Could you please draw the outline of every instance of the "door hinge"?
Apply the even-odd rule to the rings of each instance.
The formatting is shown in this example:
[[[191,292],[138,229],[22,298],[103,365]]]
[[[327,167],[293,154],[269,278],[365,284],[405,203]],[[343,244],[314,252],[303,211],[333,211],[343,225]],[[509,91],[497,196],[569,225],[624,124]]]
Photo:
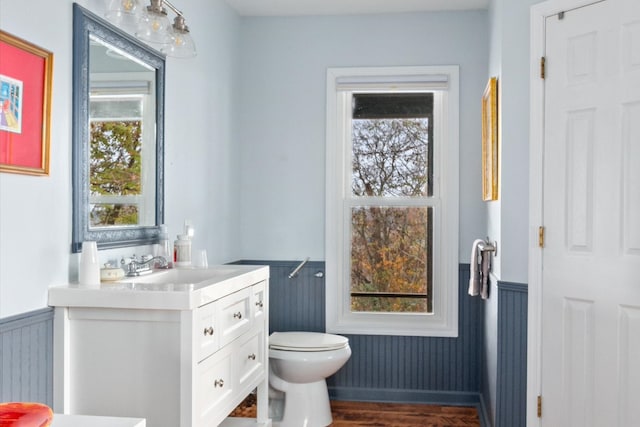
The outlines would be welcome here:
[[[537,417],[540,418],[542,417],[542,397],[543,396],[539,395],[537,397]]]
[[[545,79],[546,75],[546,59],[544,56],[540,58],[540,77],[541,79]]]
[[[545,240],[545,228],[544,226],[540,226],[538,230],[538,243],[540,248],[544,248]]]

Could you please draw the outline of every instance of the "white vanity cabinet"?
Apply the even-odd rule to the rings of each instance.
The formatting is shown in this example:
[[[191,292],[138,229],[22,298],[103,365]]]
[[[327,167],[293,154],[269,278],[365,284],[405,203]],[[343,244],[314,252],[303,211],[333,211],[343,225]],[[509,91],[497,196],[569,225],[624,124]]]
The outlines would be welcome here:
[[[148,427],[208,427],[220,425],[247,426],[271,426],[267,413],[268,385],[268,267],[244,266],[225,266],[224,273],[195,284],[169,283],[165,279],[145,278],[88,288],[73,285],[51,288],[49,294],[49,304],[55,306],[54,335],[54,411],[72,414],[146,418]],[[257,387],[258,417],[254,419],[227,419],[228,414]]]

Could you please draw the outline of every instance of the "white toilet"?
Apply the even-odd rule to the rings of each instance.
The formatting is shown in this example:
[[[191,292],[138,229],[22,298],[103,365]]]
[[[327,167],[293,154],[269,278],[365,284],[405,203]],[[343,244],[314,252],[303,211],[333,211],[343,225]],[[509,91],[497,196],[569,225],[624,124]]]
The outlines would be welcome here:
[[[269,383],[270,387],[269,412],[275,427],[324,427],[331,424],[332,418],[327,387],[325,379],[339,370],[350,357],[351,351],[347,338],[339,335],[311,332],[273,332],[269,338]]]

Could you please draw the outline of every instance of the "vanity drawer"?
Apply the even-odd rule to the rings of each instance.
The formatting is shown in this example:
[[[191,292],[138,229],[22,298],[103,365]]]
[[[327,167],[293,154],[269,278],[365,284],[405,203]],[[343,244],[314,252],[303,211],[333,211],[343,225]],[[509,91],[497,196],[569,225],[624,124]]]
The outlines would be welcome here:
[[[197,390],[195,395],[196,401],[196,413],[199,422],[194,425],[203,426],[216,425],[220,422],[219,418],[224,411],[224,408],[235,391],[235,383],[232,371],[232,362],[235,354],[227,348],[221,350],[212,356],[204,360],[198,365],[196,377],[197,385]]]
[[[252,304],[253,314],[253,319],[259,321],[263,321],[265,313],[266,303],[267,305],[266,282],[264,281],[256,284],[251,287],[252,291],[252,296],[253,300]]]
[[[240,389],[262,374],[265,370],[265,366],[264,362],[265,358],[264,349],[264,330],[261,329],[258,333],[256,333],[244,342],[237,353],[237,358],[236,362],[238,365],[237,370]]]
[[[216,308],[214,303],[210,303],[197,309],[196,314],[196,324],[195,337],[197,344],[197,362],[201,361],[216,351],[219,347],[217,326],[215,317],[215,310]]]
[[[218,328],[219,346],[222,347],[229,343],[251,328],[252,323],[251,320],[251,299],[252,293],[251,288],[246,288],[242,290],[225,297],[215,302]]]

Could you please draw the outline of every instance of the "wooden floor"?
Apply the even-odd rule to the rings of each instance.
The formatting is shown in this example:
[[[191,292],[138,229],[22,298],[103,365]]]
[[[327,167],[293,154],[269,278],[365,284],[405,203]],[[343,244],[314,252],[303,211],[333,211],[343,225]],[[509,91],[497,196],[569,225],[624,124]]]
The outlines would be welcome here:
[[[389,426],[398,427],[480,427],[479,417],[475,408],[471,407],[459,407],[417,404],[373,403],[359,402],[331,401],[333,417],[332,427],[385,427]]]
[[[446,406],[419,404],[407,404],[337,401],[331,401],[333,420],[331,427],[480,427],[479,417],[476,409],[472,407]],[[255,401],[246,401],[231,414],[234,416],[255,417]]]

